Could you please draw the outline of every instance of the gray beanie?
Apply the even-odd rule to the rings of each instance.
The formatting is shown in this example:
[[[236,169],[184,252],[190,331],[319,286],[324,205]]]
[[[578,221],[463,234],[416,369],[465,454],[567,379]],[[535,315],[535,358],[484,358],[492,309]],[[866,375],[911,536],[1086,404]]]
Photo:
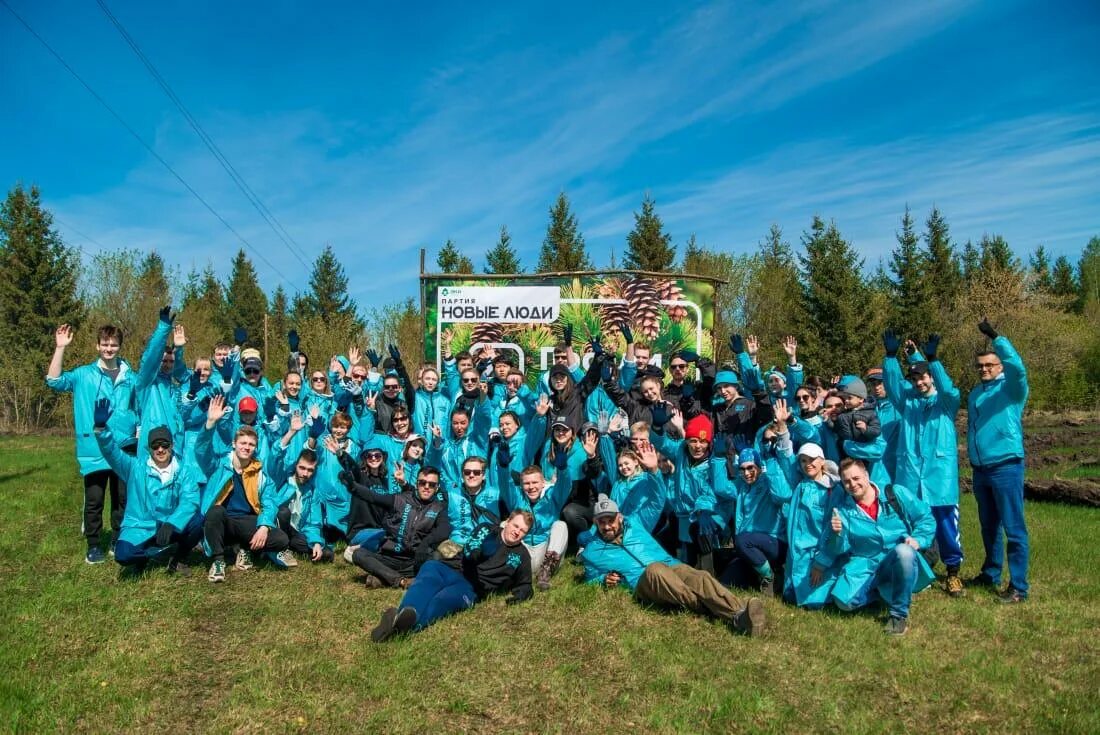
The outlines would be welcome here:
[[[865,400],[868,395],[865,383],[857,377],[852,379],[841,387],[840,392],[855,396]]]

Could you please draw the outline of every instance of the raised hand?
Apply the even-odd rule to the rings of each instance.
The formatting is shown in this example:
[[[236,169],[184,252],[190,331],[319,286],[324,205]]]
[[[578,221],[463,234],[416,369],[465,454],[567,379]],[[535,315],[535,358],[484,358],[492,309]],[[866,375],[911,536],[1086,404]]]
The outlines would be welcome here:
[[[837,508],[834,507],[832,513],[830,525],[832,532],[839,535],[843,529],[843,525],[841,517]]]
[[[338,442],[331,434],[324,436],[323,443],[326,449],[332,453],[339,459],[342,454],[342,451]]]
[[[392,343],[388,345],[388,350],[391,357],[396,364],[400,364],[402,360],[401,359],[401,354],[397,346]]]
[[[655,447],[648,441],[643,441],[634,449],[638,453],[641,465],[645,470],[652,473],[657,471],[659,462],[659,456]]]
[[[74,330],[69,324],[63,324],[58,327],[55,332],[55,346],[59,348],[64,348],[71,344],[74,336]]]
[[[797,339],[792,335],[788,335],[781,341],[782,349],[787,355],[792,364],[796,362],[797,358]]]
[[[582,438],[582,445],[585,452],[589,458],[594,458],[598,447],[599,435],[598,431],[593,431],[589,430]]]
[[[290,330],[287,335],[287,340],[289,348],[291,352],[299,352],[300,339],[296,330]]]
[[[618,325],[621,333],[627,345],[630,345],[634,343],[634,337],[631,330],[626,322],[623,322]]]
[[[309,437],[315,440],[319,438],[327,430],[326,422],[318,417],[314,417],[310,428]]]
[[[431,431],[434,439],[438,440],[442,440],[442,432],[441,427],[437,424],[432,423],[431,427]]]
[[[551,406],[549,396],[545,394],[542,394],[535,408],[536,412],[539,416],[546,416]]]
[[[187,397],[190,399],[194,399],[197,394],[203,387],[203,382],[201,376],[197,370],[192,372],[189,380]]]
[[[572,324],[566,324],[563,331],[563,341],[567,347],[572,345],[574,329]]]
[[[211,398],[209,406],[207,410],[207,420],[206,425],[209,430],[219,421],[232,409],[226,405],[225,395],[218,393]]]
[[[234,336],[234,340],[236,345],[242,345],[246,342],[247,338],[247,331],[242,327],[237,326],[234,330],[233,334]]]
[[[347,350],[347,354],[350,364],[354,366],[359,363],[362,358],[362,353],[359,347],[355,345],[350,345]]]
[[[740,334],[732,334],[730,337],[730,342],[731,350],[735,356],[745,351],[744,346],[744,340]]]
[[[175,317],[175,314],[172,309],[170,303],[161,308],[159,312],[159,319],[162,323],[171,324]]]
[[[185,346],[187,341],[184,325],[176,324],[173,329],[173,346],[177,348]]]
[[[759,347],[759,342],[756,335],[748,335],[746,342],[746,348],[749,356],[754,359],[757,354]]]
[[[295,433],[301,430],[305,425],[301,412],[296,410],[292,413],[290,423],[290,430]]]
[[[381,355],[376,351],[372,349],[368,349],[365,353],[370,364],[372,368],[377,368],[381,364],[382,360]]]
[[[601,380],[606,381],[611,381],[613,378],[613,366],[611,360],[603,361],[600,368]]]
[[[623,413],[617,412],[609,419],[607,431],[610,433],[618,433],[626,426],[627,421]]]
[[[101,398],[94,403],[93,420],[94,428],[101,429],[106,427],[112,412],[110,400],[106,398]]]
[[[690,363],[694,363],[698,361],[700,357],[698,353],[693,350],[686,349],[679,352],[679,356],[686,362]]]
[[[367,391],[365,398],[365,405],[373,412],[376,408],[378,395],[378,391]]]
[[[406,476],[403,462],[399,462],[394,466],[393,477],[399,486],[403,486],[406,482]]]
[[[883,344],[887,357],[895,356],[900,346],[900,340],[892,329],[886,329],[883,335]]]
[[[445,352],[449,352],[454,336],[453,328],[446,328],[440,333],[440,338]]]
[[[941,335],[937,334],[931,334],[924,346],[922,351],[928,361],[935,361],[937,358],[938,348],[941,341]]]
[[[264,398],[263,407],[263,412],[265,417],[268,422],[272,421],[276,417],[277,403],[275,396],[268,396]]]
[[[785,426],[791,416],[791,412],[789,409],[786,399],[777,399],[773,406],[773,415],[776,423]]]
[[[663,426],[670,420],[670,416],[667,404],[662,401],[654,404],[651,408],[652,425],[656,428]]]
[[[977,325],[980,332],[991,340],[996,339],[999,335],[997,331],[993,327],[988,320],[988,318],[983,316],[982,321]]]
[[[600,342],[600,335],[597,334],[589,343],[593,353],[597,357],[603,354],[604,352],[603,348]]]

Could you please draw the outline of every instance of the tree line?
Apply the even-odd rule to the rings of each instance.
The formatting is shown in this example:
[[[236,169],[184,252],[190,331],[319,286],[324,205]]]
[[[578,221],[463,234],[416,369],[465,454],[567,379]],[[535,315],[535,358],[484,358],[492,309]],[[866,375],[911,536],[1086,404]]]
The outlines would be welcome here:
[[[935,332],[945,335],[942,358],[965,390],[977,381],[970,366],[981,339],[974,326],[984,316],[1001,325],[1027,360],[1032,388],[1031,409],[1094,408],[1100,395],[1100,236],[1089,239],[1076,263],[1064,255],[1052,260],[1041,245],[1023,262],[999,235],[984,235],[979,242],[954,243],[945,216],[934,207],[920,227],[907,207],[901,215],[890,259],[870,269],[834,223],[815,216],[794,247],[776,224],[749,253],[708,247],[689,236],[680,257],[648,194],[627,237],[621,263],[610,257],[609,267],[710,276],[729,282],[720,291],[716,308],[718,360],[728,359],[727,334],[752,331],[776,357],[781,336],[798,334],[801,354],[810,371],[824,376],[861,370],[881,360],[879,335],[888,326],[914,339]],[[423,329],[414,299],[364,309],[349,295],[347,274],[330,245],[313,262],[307,292],[288,294],[281,284],[266,292],[247,253],[238,250],[224,284],[210,264],[184,274],[155,251],[128,249],[100,252],[85,260],[60,237],[36,187],[14,186],[0,208],[0,324],[4,347],[0,352],[0,431],[28,431],[68,425],[68,404],[47,390],[42,379],[56,324],[68,322],[79,328],[72,359],[87,360],[94,352],[94,328],[109,321],[124,329],[123,356],[134,365],[164,303],[175,303],[188,333],[188,359],[211,353],[214,343],[227,340],[237,326],[247,329],[248,343],[264,352],[268,377],[277,380],[285,367],[285,332],[296,328],[307,351],[316,361],[344,351],[349,343],[397,343],[405,354],[422,354]],[[568,197],[562,192],[552,206],[535,273],[595,269]],[[484,272],[501,274],[525,272],[506,226],[486,256]],[[450,239],[437,253],[436,265],[444,273],[474,273],[474,262]]]

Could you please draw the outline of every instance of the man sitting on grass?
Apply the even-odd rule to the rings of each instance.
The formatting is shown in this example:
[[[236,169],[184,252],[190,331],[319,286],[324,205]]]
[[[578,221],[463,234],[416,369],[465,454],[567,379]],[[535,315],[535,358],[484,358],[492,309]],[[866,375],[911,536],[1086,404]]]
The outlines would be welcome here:
[[[763,604],[758,598],[750,598],[745,606],[712,575],[679,562],[662,549],[653,537],[642,528],[624,519],[616,504],[605,495],[600,496],[594,509],[598,536],[585,547],[580,556],[584,564],[586,580],[610,588],[622,585],[631,590],[640,601],[671,607],[681,607],[722,620],[738,632],[752,636],[762,634],[766,622]]]

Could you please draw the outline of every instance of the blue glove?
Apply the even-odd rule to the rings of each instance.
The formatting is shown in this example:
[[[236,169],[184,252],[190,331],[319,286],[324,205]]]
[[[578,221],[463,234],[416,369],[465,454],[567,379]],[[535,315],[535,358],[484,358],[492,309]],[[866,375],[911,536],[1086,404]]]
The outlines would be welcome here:
[[[624,339],[627,344],[632,344],[634,341],[634,337],[631,330],[626,322],[622,322],[619,326],[620,331]]]
[[[679,354],[680,357],[687,362],[694,363],[698,361],[700,357],[698,353],[692,350],[681,350]]]
[[[613,374],[613,370],[612,365],[610,361],[603,361],[601,367],[601,379],[604,381],[608,381],[612,380]]]
[[[102,429],[106,427],[109,419],[112,414],[110,400],[106,398],[101,398],[95,402],[93,416],[94,428]]]
[[[572,324],[568,324],[564,327],[563,334],[563,341],[567,346],[572,345],[573,335],[574,330]]]
[[[327,429],[326,422],[322,416],[319,416],[313,420],[310,429],[309,436],[314,439],[319,439],[326,430]]]
[[[937,359],[938,348],[942,337],[938,334],[931,334],[923,348],[923,352],[926,360],[933,361]]]
[[[217,370],[225,382],[231,382],[233,377],[233,369],[234,361],[228,356],[226,356],[222,364]]]
[[[567,452],[556,447],[555,450],[553,460],[553,464],[556,469],[561,470],[565,469],[568,465],[568,461],[569,457]]]
[[[377,368],[381,362],[382,359],[379,353],[372,349],[368,349],[365,354],[368,360],[373,368]]]
[[[275,418],[277,407],[277,401],[273,396],[269,396],[264,399],[263,408],[264,415],[267,421],[269,422]]]
[[[243,345],[247,339],[247,331],[242,327],[236,327],[234,330],[234,336],[235,344],[239,345]]]
[[[335,405],[338,410],[346,413],[351,404],[353,397],[351,393],[345,390],[340,392],[335,399]]]
[[[171,305],[165,305],[159,312],[159,320],[163,323],[170,325],[173,322],[175,315],[172,310]]]
[[[300,339],[296,330],[290,330],[287,335],[288,345],[291,352],[298,352],[299,350]]]
[[[887,357],[895,356],[900,346],[900,341],[892,329],[887,329],[883,335],[883,343]]]
[[[397,346],[391,343],[388,347],[389,353],[395,364],[401,364],[401,355],[399,350]]]
[[[730,336],[730,343],[731,349],[734,355],[738,355],[745,351],[744,346],[744,340],[740,334],[734,334]]]
[[[496,455],[499,466],[504,467],[510,466],[511,460],[510,445],[505,441],[500,441],[500,443],[496,450],[497,454]]]
[[[187,398],[193,400],[197,394],[203,387],[203,382],[198,371],[193,371],[190,377],[187,396]]]
[[[664,401],[653,405],[651,409],[652,425],[658,428],[667,423],[670,419],[668,408]]]
[[[996,339],[999,335],[988,321],[988,319],[983,317],[983,321],[978,324],[978,328],[980,332],[991,340]]]
[[[604,352],[603,348],[599,340],[599,335],[595,335],[597,336],[589,343],[592,349],[594,356],[601,356]]]

